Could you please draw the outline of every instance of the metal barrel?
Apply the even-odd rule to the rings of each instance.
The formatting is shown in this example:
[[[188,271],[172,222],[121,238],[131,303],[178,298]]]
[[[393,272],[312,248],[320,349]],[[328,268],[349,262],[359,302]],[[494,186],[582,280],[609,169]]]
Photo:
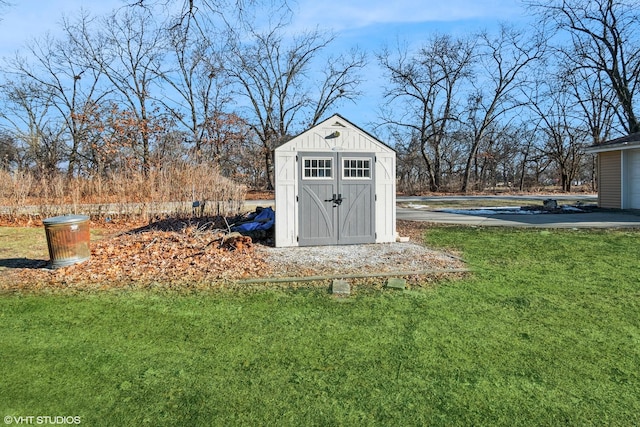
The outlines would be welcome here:
[[[64,215],[50,218],[43,220],[46,234],[51,266],[53,268],[57,268],[67,266],[85,261],[90,258],[90,254],[89,243],[90,239],[89,226],[89,217],[84,215]]]

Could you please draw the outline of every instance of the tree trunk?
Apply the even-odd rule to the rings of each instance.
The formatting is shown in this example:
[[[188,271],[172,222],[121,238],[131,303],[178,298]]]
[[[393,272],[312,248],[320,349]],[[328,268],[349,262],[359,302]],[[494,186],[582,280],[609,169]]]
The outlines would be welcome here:
[[[470,179],[471,171],[473,164],[474,159],[476,159],[478,148],[480,142],[480,138],[474,138],[474,141],[472,147],[466,162],[463,177],[463,181],[461,187],[461,192],[466,193],[468,192],[468,190]]]
[[[274,191],[273,176],[273,158],[274,152],[265,148],[265,167],[266,191]]]
[[[571,180],[567,172],[562,170],[561,175],[561,187],[563,192],[570,192],[571,190]]]

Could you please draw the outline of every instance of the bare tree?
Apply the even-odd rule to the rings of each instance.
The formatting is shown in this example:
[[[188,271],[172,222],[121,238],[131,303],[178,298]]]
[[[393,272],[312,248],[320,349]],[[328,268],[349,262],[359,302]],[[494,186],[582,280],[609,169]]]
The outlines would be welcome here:
[[[212,39],[216,37],[213,31],[206,35],[198,31],[193,31],[189,25],[175,26],[168,31],[169,45],[168,61],[174,66],[170,69],[161,70],[160,79],[178,95],[172,97],[164,96],[157,99],[187,131],[189,140],[193,143],[194,159],[199,160],[209,157],[204,152],[212,138],[209,132],[220,122],[216,118],[223,113],[225,107],[231,100],[227,78],[224,72],[224,59],[220,52],[224,48],[216,48]]]
[[[575,101],[577,110],[581,113],[583,126],[587,131],[586,141],[588,145],[597,145],[610,139],[615,128],[617,107],[618,103],[616,96],[611,86],[606,84],[607,79],[603,72],[598,72],[583,68],[575,70],[565,70],[560,78]],[[597,163],[595,155],[585,156],[585,165],[589,172],[589,180],[594,191],[597,187],[596,177],[597,173]]]
[[[514,145],[517,150],[517,189],[522,192],[533,184],[539,184],[540,174],[545,171],[549,163],[546,156],[540,146],[539,133],[537,128],[531,129],[526,124],[519,127],[512,136],[512,141],[517,141]]]
[[[0,170],[9,171],[13,170],[19,167],[20,163],[20,155],[17,142],[14,136],[4,131],[0,131]]]
[[[485,32],[480,34],[478,46],[478,59],[479,71],[471,84],[475,88],[469,98],[469,124],[472,136],[464,171],[461,188],[462,192],[468,192],[472,168],[477,156],[479,147],[489,129],[496,124],[498,120],[509,112],[522,106],[522,102],[515,94],[520,86],[526,82],[525,71],[543,56],[545,49],[545,43],[541,37],[526,35],[523,31],[502,25],[496,38]]]
[[[113,90],[119,94],[119,100],[128,112],[127,114],[134,123],[128,123],[129,133],[134,132],[136,145],[134,149],[143,170],[147,173],[150,167],[152,137],[153,133],[152,124],[155,118],[152,91],[152,85],[161,73],[160,69],[165,46],[161,31],[157,28],[151,15],[145,9],[120,9],[103,20],[100,27],[94,28],[86,21],[80,22],[76,30],[81,35],[78,44],[82,49],[83,58],[87,64],[96,68],[110,83]]]
[[[529,3],[541,10],[545,18],[554,23],[559,30],[566,31],[571,38],[572,48],[560,48],[563,62],[573,65],[575,73],[582,69],[588,69],[595,73],[603,73],[607,76],[609,84],[616,96],[620,107],[620,120],[627,133],[640,132],[640,124],[637,111],[638,106],[635,96],[640,88],[640,34],[638,30],[640,22],[640,2],[636,0],[556,0],[543,2],[535,1]]]
[[[0,13],[4,13],[4,9],[13,5],[13,4],[8,1],[4,0],[0,0]],[[2,19],[0,16],[0,21],[2,21]]]
[[[410,54],[405,47],[401,47],[395,56],[388,49],[380,53],[377,58],[389,77],[390,85],[384,92],[388,101],[383,116],[384,121],[394,127],[406,130],[409,138],[417,139],[422,157],[426,165],[430,191],[439,191],[442,184],[442,161],[445,154],[440,151],[451,123],[459,120],[458,99],[459,90],[472,75],[473,54],[475,42],[465,39],[455,39],[447,35],[436,35],[414,54]]]
[[[578,175],[583,161],[585,141],[588,133],[582,123],[581,116],[576,109],[576,102],[572,95],[563,82],[556,79],[550,80],[548,76],[544,82],[539,82],[536,88],[530,91],[529,98],[529,105],[535,115],[541,137],[543,141],[545,155],[556,165],[560,179],[560,184],[562,191],[570,192],[573,179]]]
[[[74,44],[72,34],[63,39],[55,39],[48,35],[40,39],[34,40],[27,45],[29,60],[22,57],[16,57],[12,63],[15,72],[37,83],[43,90],[42,94],[51,100],[52,105],[51,111],[55,111],[57,117],[63,125],[70,143],[67,152],[67,175],[70,179],[78,167],[79,157],[79,150],[86,135],[88,123],[87,118],[87,110],[92,108],[93,104],[100,102],[107,92],[101,92],[98,86],[100,78],[100,71],[78,61],[79,56],[78,47]],[[66,24],[64,29],[71,30]]]
[[[64,143],[61,129],[56,123],[51,121],[49,112],[53,104],[46,88],[33,81],[22,79],[15,81],[11,81],[2,85],[1,89],[4,99],[3,105],[6,107],[0,112],[0,116],[6,120],[13,128],[10,133],[19,141],[23,155],[23,166],[31,169],[42,177],[51,175],[58,170],[58,166],[63,161]]]
[[[366,58],[363,53],[354,49],[347,54],[329,57],[325,62],[321,77],[316,80],[320,83],[317,94],[314,111],[309,122],[310,126],[316,124],[330,111],[327,111],[337,103],[346,100],[355,102],[361,94],[358,88],[362,80],[362,76],[360,72],[366,65]]]
[[[272,0],[181,0],[177,1],[173,0],[125,0],[126,4],[131,7],[136,7],[143,8],[147,10],[156,10],[159,8],[169,9],[173,15],[171,22],[173,26],[188,26],[192,25],[199,27],[203,24],[210,23],[214,17],[221,17],[225,20],[232,17],[228,14],[231,13],[239,20],[246,20],[252,13],[252,9],[258,6],[265,4],[272,7],[277,4],[278,8],[289,8],[287,0],[282,0],[275,2]]]
[[[497,127],[497,131],[492,134],[493,145],[489,153],[491,160],[485,168],[485,174],[481,177],[487,180],[492,187],[496,188],[502,186],[511,189],[517,184],[520,167],[520,160],[524,158],[523,152],[525,148],[523,142],[520,140],[519,129],[512,126]]]
[[[614,128],[617,103],[615,93],[605,82],[606,78],[602,72],[597,72],[587,69],[567,70],[561,73],[560,79],[575,101],[576,106],[581,113],[584,126],[588,130],[591,144],[595,145],[607,141],[610,137]]]
[[[262,144],[267,189],[273,189],[272,173],[274,149],[292,135],[295,126],[304,122],[302,117],[306,112],[311,118],[309,125],[315,125],[327,109],[346,99],[354,99],[357,95],[357,88],[360,78],[357,73],[365,65],[363,56],[356,55],[350,58],[334,61],[321,81],[318,94],[313,92],[311,86],[311,64],[334,39],[333,34],[325,35],[316,30],[296,35],[290,40],[285,37],[285,29],[281,23],[266,32],[252,32],[252,41],[246,45],[237,39],[231,50],[231,60],[226,72],[237,85],[237,95],[248,102],[249,117],[248,122]]]

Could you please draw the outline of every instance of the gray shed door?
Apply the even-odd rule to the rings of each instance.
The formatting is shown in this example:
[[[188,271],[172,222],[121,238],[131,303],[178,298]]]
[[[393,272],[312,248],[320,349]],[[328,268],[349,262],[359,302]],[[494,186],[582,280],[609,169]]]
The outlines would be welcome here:
[[[374,153],[331,153],[301,153],[298,158],[299,176],[299,238],[299,246],[347,244],[375,243],[374,205],[375,200]]]

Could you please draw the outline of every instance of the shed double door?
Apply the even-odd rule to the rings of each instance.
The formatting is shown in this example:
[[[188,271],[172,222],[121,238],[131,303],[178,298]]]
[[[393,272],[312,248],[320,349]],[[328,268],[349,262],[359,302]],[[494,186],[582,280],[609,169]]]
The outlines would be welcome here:
[[[330,153],[302,153],[298,156],[299,180],[298,184],[299,222],[298,244],[301,246],[375,243],[375,185],[374,168],[375,156],[371,153]]]

